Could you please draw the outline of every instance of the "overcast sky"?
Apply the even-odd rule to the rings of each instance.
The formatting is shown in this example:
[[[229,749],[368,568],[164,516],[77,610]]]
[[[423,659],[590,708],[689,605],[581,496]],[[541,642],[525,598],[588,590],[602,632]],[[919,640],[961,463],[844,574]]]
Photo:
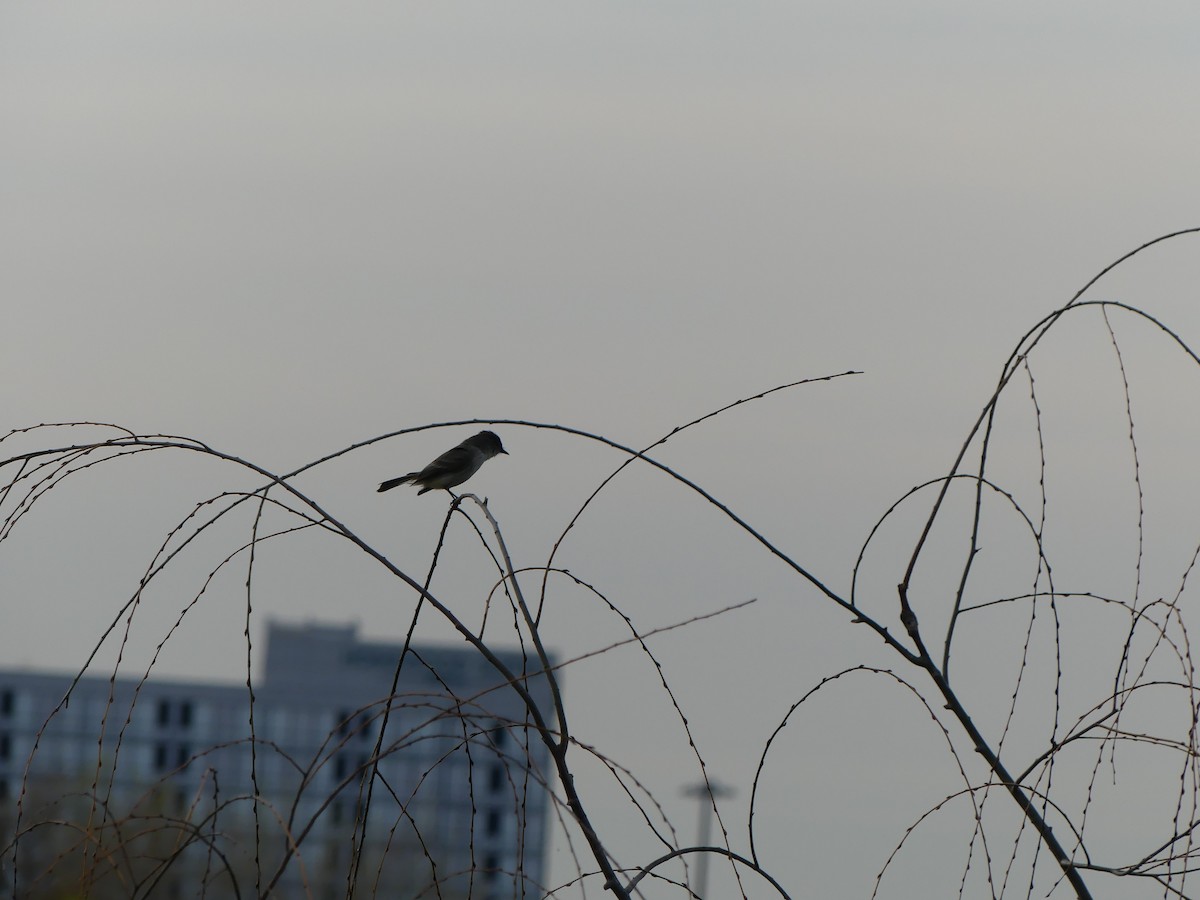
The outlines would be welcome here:
[[[468,417],[562,423],[641,447],[710,409],[780,384],[855,370],[863,373],[770,396],[682,434],[659,453],[843,594],[862,541],[887,506],[916,484],[945,473],[1021,335],[1121,253],[1163,233],[1200,224],[1200,11],[1193,2],[827,3],[158,3],[4,4],[0,12],[0,291],[4,304],[2,430],[57,421],[112,421],[138,432],[186,434],[280,472],[387,431]],[[754,605],[664,636],[654,643],[714,776],[737,789],[726,820],[734,850],[747,850],[745,808],[760,749],[791,704],[823,677],[862,660],[906,671],[903,663],[697,497],[645,468],[627,471],[570,537],[559,560],[648,630],[756,597]],[[1137,501],[1119,369],[1103,319],[1093,309],[1062,325],[1036,360],[1056,543],[1067,588],[1151,599],[1177,590],[1194,545],[1196,371],[1146,324],[1115,315],[1139,419],[1145,527],[1141,568],[1136,548]],[[926,714],[866,678],[787,732],[769,802],[756,819],[763,862],[795,896],[864,896],[906,826],[962,782]],[[0,546],[0,665],[59,670],[80,665],[173,525],[208,495],[252,483],[232,470],[180,454],[104,467],[65,481]],[[694,810],[678,791],[699,774],[653,669],[637,651],[619,650],[566,672],[577,733],[642,777],[690,841]],[[504,526],[519,565],[542,565],[573,511],[622,457],[576,439],[509,425],[496,427],[512,455],[489,463],[472,483]],[[379,480],[418,467],[474,430],[463,426],[387,441],[313,472],[302,486],[416,577],[424,574],[446,499],[373,491]],[[254,616],[360,622],[366,636],[391,641],[406,629],[412,598],[355,555],[307,536],[263,551]],[[1200,341],[1200,243],[1183,237],[1140,255],[1088,295],[1143,306],[1191,341]],[[244,569],[199,604],[160,662],[161,674],[235,679],[244,659]],[[1027,381],[1004,409],[994,465],[1022,503],[1039,497],[1037,442]],[[620,639],[622,622],[564,583],[546,615],[547,640],[566,658]],[[135,631],[147,656],[212,566],[249,533],[241,520],[144,608]],[[892,628],[897,583],[923,519],[914,513],[885,533],[859,588]],[[637,866],[660,853],[599,769],[581,777],[621,862]],[[894,897],[950,896],[961,880],[966,842],[913,849],[911,881],[885,882]],[[1031,589],[1037,563],[1010,522],[991,544],[1020,555],[980,556],[979,600]],[[447,599],[476,610],[488,573],[463,529],[444,583]],[[971,681],[986,711],[1013,693],[980,662],[998,633],[1019,643],[1028,609],[984,639]],[[951,529],[925,586],[956,587],[965,538]],[[58,445],[101,435],[77,428],[22,443]],[[444,640],[450,632],[430,619],[421,635]],[[953,818],[936,835],[968,835]]]

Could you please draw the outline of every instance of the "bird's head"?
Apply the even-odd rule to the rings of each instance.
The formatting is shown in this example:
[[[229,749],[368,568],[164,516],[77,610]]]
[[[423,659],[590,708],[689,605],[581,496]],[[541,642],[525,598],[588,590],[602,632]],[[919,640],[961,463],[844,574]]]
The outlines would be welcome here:
[[[484,430],[475,435],[472,441],[476,446],[490,457],[501,454],[508,455],[502,444],[500,438],[493,432],[488,430]]]

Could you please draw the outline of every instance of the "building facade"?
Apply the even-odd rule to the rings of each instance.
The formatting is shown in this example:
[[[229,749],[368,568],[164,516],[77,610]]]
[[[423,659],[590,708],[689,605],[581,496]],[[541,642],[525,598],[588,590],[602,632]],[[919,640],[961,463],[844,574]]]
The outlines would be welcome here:
[[[353,626],[269,624],[263,675],[251,686],[0,671],[0,897],[240,897],[317,898],[359,897],[522,898],[542,895],[549,793],[548,751],[528,721],[522,697],[494,666],[473,648],[411,647],[396,680],[402,646],[360,640]],[[496,655],[548,715],[551,694],[545,676],[525,677],[541,667],[514,651]]]

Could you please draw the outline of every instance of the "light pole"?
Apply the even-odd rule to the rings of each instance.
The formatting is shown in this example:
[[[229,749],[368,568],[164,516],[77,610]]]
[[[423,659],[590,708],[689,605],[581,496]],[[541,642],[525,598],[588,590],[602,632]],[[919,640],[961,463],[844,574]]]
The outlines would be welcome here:
[[[733,789],[712,779],[708,779],[685,787],[682,792],[686,796],[698,798],[699,806],[697,846],[702,847],[709,846],[712,817],[716,800],[734,795]],[[709,852],[700,851],[696,866],[696,896],[702,900],[706,897],[708,869]]]

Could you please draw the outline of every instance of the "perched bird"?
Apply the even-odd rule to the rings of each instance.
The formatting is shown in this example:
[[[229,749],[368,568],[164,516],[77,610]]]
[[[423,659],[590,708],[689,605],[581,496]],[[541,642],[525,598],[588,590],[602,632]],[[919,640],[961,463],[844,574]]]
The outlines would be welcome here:
[[[449,489],[465,482],[489,459],[498,454],[507,454],[498,436],[491,431],[485,430],[465,440],[457,446],[439,456],[422,470],[380,483],[378,491],[382,492],[406,483],[418,485],[421,489],[418,494],[437,489]]]

